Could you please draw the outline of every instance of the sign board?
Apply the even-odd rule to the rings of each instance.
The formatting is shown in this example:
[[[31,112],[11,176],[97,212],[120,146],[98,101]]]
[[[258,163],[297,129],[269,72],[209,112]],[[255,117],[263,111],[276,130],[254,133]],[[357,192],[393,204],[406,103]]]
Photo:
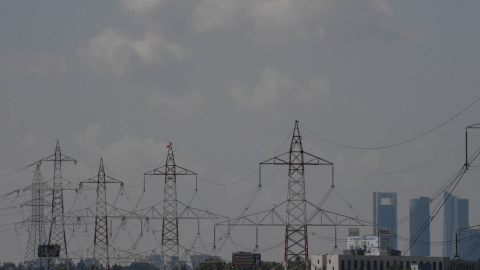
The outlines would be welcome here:
[[[255,268],[260,267],[261,263],[261,254],[257,253],[245,252],[241,252],[237,253],[233,253],[232,256],[232,265],[233,267],[244,268]]]

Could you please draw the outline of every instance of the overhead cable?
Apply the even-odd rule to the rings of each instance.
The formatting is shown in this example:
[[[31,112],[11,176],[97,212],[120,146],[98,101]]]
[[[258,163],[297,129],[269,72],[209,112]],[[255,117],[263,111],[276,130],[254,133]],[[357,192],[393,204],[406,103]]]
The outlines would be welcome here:
[[[476,100],[446,121],[435,127],[425,132],[406,140],[399,142],[387,145],[379,146],[364,147],[360,147],[343,144],[338,143],[321,136],[304,126],[304,125],[300,124],[304,129],[310,132],[310,133],[324,141],[337,146],[350,149],[359,150],[374,150],[390,148],[405,144],[420,138],[442,127],[451,121],[459,116],[479,101],[480,97],[476,99]]]

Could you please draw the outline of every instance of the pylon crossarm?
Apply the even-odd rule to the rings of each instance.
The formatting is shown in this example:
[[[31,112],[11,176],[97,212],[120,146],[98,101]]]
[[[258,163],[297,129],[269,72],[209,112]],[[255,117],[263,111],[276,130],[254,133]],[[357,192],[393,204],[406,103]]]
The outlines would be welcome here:
[[[105,217],[111,218],[124,219],[122,218],[129,219],[140,219],[145,218],[145,215],[141,215],[136,212],[126,210],[118,208],[107,203],[110,207],[110,208]],[[77,218],[96,218],[97,216],[96,209],[95,211],[96,203],[85,208],[79,210],[68,212],[70,213],[65,214],[65,217],[74,219]]]
[[[158,210],[157,208],[159,207],[163,207],[163,201],[151,207],[146,208],[137,210],[133,212],[131,212],[135,214],[142,218],[146,218],[147,217],[151,219],[163,219],[164,217],[163,211]]]
[[[303,152],[304,164],[305,165],[329,165],[333,166],[333,162],[332,164],[331,162],[316,156],[306,152]]]
[[[369,221],[365,221],[355,217],[352,217],[325,210],[320,208],[314,204],[308,201],[305,202],[309,205],[315,208],[315,212],[307,219],[308,226],[373,226],[374,224]],[[319,218],[319,223],[312,223],[312,221],[317,218]]]
[[[20,205],[20,207],[29,206],[33,206],[46,207],[51,206],[51,203],[43,198],[38,198],[40,199],[30,200]]]
[[[287,201],[282,203],[269,210],[259,212],[221,222],[214,224],[217,226],[285,226],[287,223],[285,219],[278,213],[277,209],[282,205],[287,203]]]
[[[80,186],[82,186],[82,184],[89,184],[89,183],[93,184],[97,184],[98,182],[98,177],[96,176],[88,179],[84,180],[79,183]],[[118,183],[122,185],[123,185],[123,182],[119,180],[109,176],[105,175],[105,179],[104,183]]]
[[[178,216],[178,219],[229,219],[228,217],[213,213],[209,211],[202,210],[195,208],[189,206],[179,201],[176,202],[186,207],[185,208]]]
[[[171,171],[165,172],[167,166],[162,166],[145,173],[143,174],[146,175],[167,175],[171,174]],[[177,165],[175,165],[173,166],[175,169],[175,174],[178,175],[197,175],[196,173],[192,171]],[[171,167],[173,167],[172,166],[168,166]]]
[[[334,165],[331,162],[314,155],[307,152],[302,152],[303,156],[303,162],[295,163],[297,162],[292,162],[288,159],[290,159],[290,152],[286,152],[288,153],[285,153],[269,159],[260,163],[260,165],[296,165],[294,164],[303,165]]]
[[[74,159],[65,155],[61,154],[60,156],[56,156],[56,153],[45,158],[39,160],[25,167],[27,167],[27,168],[34,165],[39,164],[40,164],[44,161],[57,161],[61,160],[62,162],[65,161],[73,161],[76,165],[77,163],[78,162]]]
[[[285,153],[269,159],[260,163],[260,165],[285,165],[289,164],[289,152]]]
[[[108,212],[107,217],[110,218],[117,218],[136,219],[142,219],[146,218],[147,215],[144,214],[138,211],[131,211],[122,209],[108,203],[107,204],[110,209]]]
[[[466,128],[468,129],[480,129],[480,123],[472,125],[471,125]]]
[[[81,217],[69,216],[65,216],[64,219],[64,223],[65,225],[76,226],[87,225],[94,224],[94,222],[92,221],[88,221],[87,218]]]
[[[22,191],[28,191],[26,190],[35,191],[50,191],[52,188],[45,183],[47,182],[43,182],[41,183],[31,184],[23,188]]]
[[[90,209],[93,208],[95,208],[96,205],[94,204],[87,207],[77,210],[66,213],[65,216],[66,217],[77,218],[75,217],[88,218],[94,218],[96,217],[95,210]]]

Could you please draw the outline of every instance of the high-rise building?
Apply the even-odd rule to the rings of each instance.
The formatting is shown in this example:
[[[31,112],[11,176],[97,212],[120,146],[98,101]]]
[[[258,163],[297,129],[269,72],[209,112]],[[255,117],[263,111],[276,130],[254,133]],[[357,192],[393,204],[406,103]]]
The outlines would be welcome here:
[[[455,235],[458,230],[469,227],[469,203],[468,199],[462,199],[458,198],[446,191],[444,191],[444,198],[445,202],[444,207],[444,222],[443,239],[444,243],[443,250],[443,256],[453,258],[455,255]],[[462,255],[459,251],[458,255]]]
[[[374,220],[373,233],[380,236],[380,249],[384,250],[389,249],[397,249],[397,194],[393,192],[373,192],[373,212]]]
[[[458,251],[460,259],[468,261],[478,261],[480,258],[480,229],[460,229],[458,232]]]
[[[427,197],[421,197],[419,198],[411,199],[410,202],[410,256],[430,256],[430,199]]]

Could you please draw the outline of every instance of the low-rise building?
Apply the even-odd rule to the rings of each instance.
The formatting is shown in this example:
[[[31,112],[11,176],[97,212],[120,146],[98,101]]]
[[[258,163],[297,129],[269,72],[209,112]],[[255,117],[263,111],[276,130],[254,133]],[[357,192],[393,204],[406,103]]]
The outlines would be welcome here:
[[[390,270],[394,269],[401,270],[409,270],[418,267],[418,270],[480,270],[480,263],[476,261],[450,260],[448,257],[433,257],[411,256],[374,256],[352,255],[330,255],[315,255],[311,257],[311,270]]]

